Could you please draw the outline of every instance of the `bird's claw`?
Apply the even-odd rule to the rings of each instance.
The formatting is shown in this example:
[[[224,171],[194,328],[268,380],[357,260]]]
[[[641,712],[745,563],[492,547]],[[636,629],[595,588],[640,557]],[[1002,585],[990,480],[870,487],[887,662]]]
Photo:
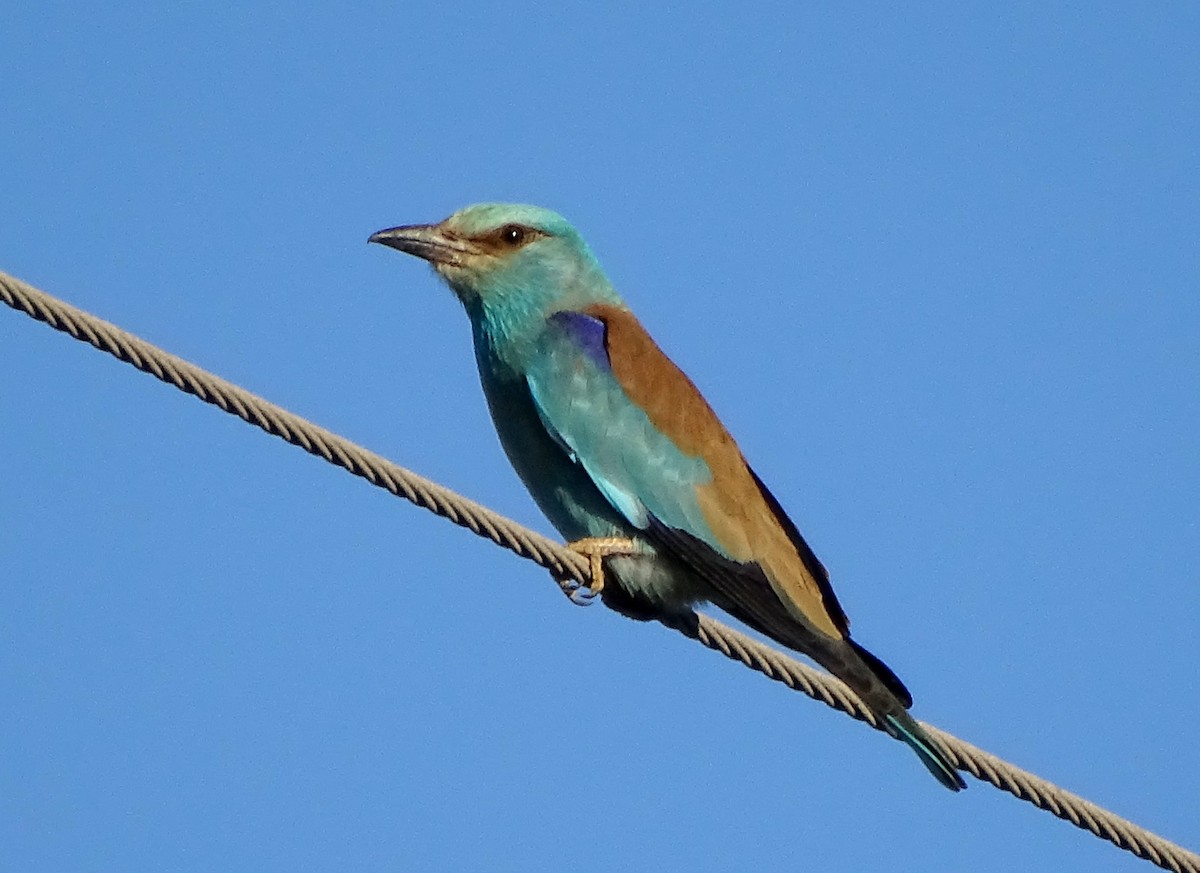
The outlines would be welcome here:
[[[567,548],[589,558],[589,580],[587,585],[593,596],[602,592],[605,584],[603,558],[616,555],[625,556],[637,554],[636,544],[630,539],[625,537],[588,537],[567,544]]]
[[[622,537],[588,537],[567,544],[567,548],[589,558],[589,579],[585,585],[568,575],[556,576],[556,580],[563,592],[573,604],[580,606],[590,605],[603,590],[605,585],[603,558],[616,555],[625,556],[638,554],[637,546],[631,539]]]
[[[591,606],[598,594],[572,577],[568,576],[564,578],[555,578],[565,596],[576,606],[584,607]]]

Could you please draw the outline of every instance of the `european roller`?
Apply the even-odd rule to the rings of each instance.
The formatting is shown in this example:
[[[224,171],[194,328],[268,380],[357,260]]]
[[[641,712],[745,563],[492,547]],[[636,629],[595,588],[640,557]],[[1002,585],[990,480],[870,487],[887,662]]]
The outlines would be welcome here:
[[[408,225],[380,231],[369,239],[428,261],[462,303],[470,319],[480,380],[504,451],[541,510],[575,549],[591,558],[590,592],[626,615],[646,620],[709,602],[782,645],[809,656],[851,686],[892,736],[908,744],[942,785],[957,792],[966,784],[908,711],[912,696],[889,668],[850,637],[848,620],[834,593],[827,572],[694,384],[658,347],[614,289],[579,232],[557,213],[533,206],[484,203],[467,207],[437,224]]]

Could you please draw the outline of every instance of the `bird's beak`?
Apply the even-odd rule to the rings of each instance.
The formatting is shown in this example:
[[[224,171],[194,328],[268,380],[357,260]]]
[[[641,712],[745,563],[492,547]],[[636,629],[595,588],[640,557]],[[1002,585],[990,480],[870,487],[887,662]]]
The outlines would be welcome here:
[[[434,265],[464,266],[466,258],[479,253],[476,247],[468,240],[448,232],[440,225],[408,225],[382,230],[370,236],[367,242],[382,244],[423,259]]]

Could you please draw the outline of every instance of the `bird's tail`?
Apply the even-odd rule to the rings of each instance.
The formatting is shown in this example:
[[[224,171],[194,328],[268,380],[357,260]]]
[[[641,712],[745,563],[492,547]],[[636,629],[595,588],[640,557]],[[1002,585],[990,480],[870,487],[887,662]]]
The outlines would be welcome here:
[[[904,742],[911,748],[934,777],[947,788],[956,792],[966,788],[966,784],[956,769],[932,741],[928,735],[913,718],[906,713],[885,715],[884,719],[885,729],[894,737]]]
[[[877,717],[881,726],[889,735],[906,743],[941,784],[955,792],[967,786],[954,767],[922,728],[906,711],[912,706],[912,697],[903,683],[881,660],[849,638],[835,640],[808,627],[783,611],[779,600],[780,613],[773,614],[757,602],[758,609],[747,608],[741,600],[719,594],[711,599],[716,605],[753,629],[815,660],[852,688]]]
[[[852,640],[846,640],[870,672],[870,682],[860,685],[862,677],[859,671],[850,670],[842,676],[849,681],[863,700],[882,719],[882,727],[892,736],[907,744],[936,779],[947,788],[956,792],[966,788],[966,784],[958,772],[916,720],[906,711],[912,704],[911,696],[903,684],[883,662]]]

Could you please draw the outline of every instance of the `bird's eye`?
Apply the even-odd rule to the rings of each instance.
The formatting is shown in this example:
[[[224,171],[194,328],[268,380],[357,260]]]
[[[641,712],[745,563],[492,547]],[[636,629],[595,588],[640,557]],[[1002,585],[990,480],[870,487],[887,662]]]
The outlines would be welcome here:
[[[500,239],[507,245],[513,248],[521,246],[526,240],[528,235],[526,228],[516,224],[503,227],[500,233]]]

